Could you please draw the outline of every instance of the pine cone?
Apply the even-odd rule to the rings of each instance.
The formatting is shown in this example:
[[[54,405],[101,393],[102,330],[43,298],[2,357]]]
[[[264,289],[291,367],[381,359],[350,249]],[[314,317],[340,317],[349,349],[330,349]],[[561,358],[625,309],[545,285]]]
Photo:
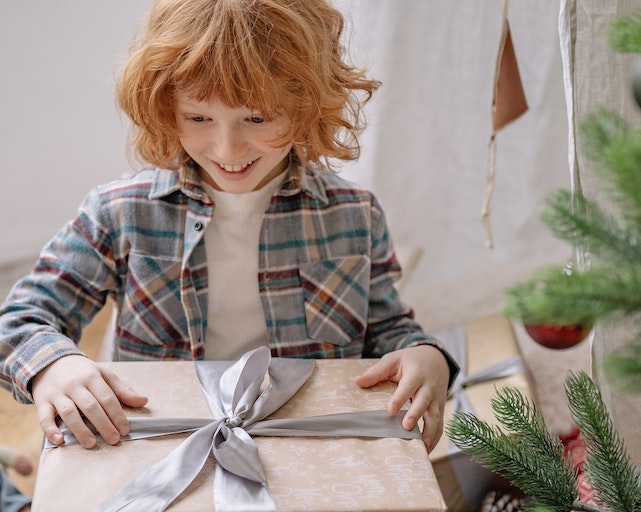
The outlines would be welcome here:
[[[483,501],[479,512],[515,512],[520,510],[521,506],[525,504],[526,500],[523,498],[513,496],[509,493],[505,492],[505,493],[494,491],[490,491],[485,497]]]

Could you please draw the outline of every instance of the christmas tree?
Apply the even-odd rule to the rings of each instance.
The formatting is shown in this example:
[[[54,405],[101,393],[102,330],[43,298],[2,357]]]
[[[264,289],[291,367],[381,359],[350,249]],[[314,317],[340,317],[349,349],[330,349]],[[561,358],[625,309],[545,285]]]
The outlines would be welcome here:
[[[543,206],[541,218],[555,236],[568,242],[589,259],[585,269],[567,265],[550,266],[536,271],[529,280],[505,291],[505,314],[521,321],[534,338],[546,345],[550,335],[565,338],[557,341],[561,347],[578,341],[599,321],[628,317],[636,318],[641,312],[641,129],[633,129],[619,114],[602,109],[585,118],[581,125],[581,149],[591,161],[609,199],[607,207],[583,196],[581,191],[560,190],[548,197]],[[540,411],[517,390],[509,388],[499,389],[492,403],[498,425],[491,426],[470,414],[456,413],[445,432],[459,448],[490,469],[503,475],[530,497],[522,510],[641,512],[641,470],[631,462],[621,438],[614,427],[597,387],[586,373],[568,375],[565,387],[571,412],[586,449],[585,474],[595,493],[594,503],[578,501],[578,472],[564,452],[560,440],[547,428]],[[641,329],[640,325],[635,336],[621,351],[612,354],[605,362],[608,377],[624,391],[637,393],[641,388]],[[610,35],[610,45],[615,51],[641,54],[641,16],[615,20]],[[633,79],[632,85],[636,100],[641,107],[641,66]]]

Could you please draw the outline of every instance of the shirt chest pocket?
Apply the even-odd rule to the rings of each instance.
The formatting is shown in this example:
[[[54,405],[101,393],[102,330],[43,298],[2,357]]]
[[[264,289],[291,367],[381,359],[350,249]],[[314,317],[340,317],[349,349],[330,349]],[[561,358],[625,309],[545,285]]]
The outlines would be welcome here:
[[[125,296],[119,322],[120,333],[132,342],[154,345],[172,346],[179,343],[188,343],[188,332],[184,309],[181,302],[180,287],[181,263],[177,260],[132,252],[129,256],[128,271],[125,286]]]
[[[367,326],[371,262],[367,256],[359,255],[302,264],[299,271],[303,293],[308,338],[327,342],[340,346],[344,346],[356,340],[364,337]]]

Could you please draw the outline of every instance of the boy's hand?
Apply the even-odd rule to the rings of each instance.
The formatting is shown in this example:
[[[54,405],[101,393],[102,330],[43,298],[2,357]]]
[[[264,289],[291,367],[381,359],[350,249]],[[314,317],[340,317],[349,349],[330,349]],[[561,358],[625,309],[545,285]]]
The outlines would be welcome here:
[[[402,421],[403,427],[409,430],[413,429],[422,415],[424,422],[422,437],[429,453],[435,447],[443,432],[443,415],[449,378],[449,367],[444,356],[436,347],[423,345],[390,352],[381,358],[381,360],[355,379],[356,384],[365,389],[386,380],[398,383],[396,390],[389,402],[388,407],[389,414],[397,414],[406,402],[411,398],[412,402]]]
[[[147,398],[135,392],[127,386],[111,371],[101,368],[88,358],[77,355],[69,355],[59,359],[44,369],[33,379],[32,394],[36,406],[41,427],[48,440],[54,444],[59,445],[63,443],[63,436],[56,422],[58,416],[66,424],[84,448],[90,449],[96,446],[96,438],[84,421],[82,415],[92,424],[107,443],[114,445],[120,443],[120,437],[129,434],[129,424],[120,403],[132,407],[141,407],[147,403]]]

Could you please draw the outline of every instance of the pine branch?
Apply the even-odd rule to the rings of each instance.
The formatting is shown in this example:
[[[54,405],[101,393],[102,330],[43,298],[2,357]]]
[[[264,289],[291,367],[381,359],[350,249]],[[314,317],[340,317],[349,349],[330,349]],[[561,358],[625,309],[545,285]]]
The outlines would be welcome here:
[[[572,415],[577,425],[586,448],[586,474],[599,494],[599,499],[607,506],[616,511],[637,512],[641,510],[641,473],[638,467],[633,466],[622,439],[616,431],[609,416],[596,385],[585,372],[571,373],[567,378],[565,387]]]
[[[638,166],[641,161],[641,131],[631,131],[627,122],[619,114],[603,109],[599,110],[586,116],[580,127],[583,138],[583,148],[585,155],[596,164],[594,169],[602,179],[606,191],[613,204],[617,206],[622,216],[624,223],[633,226],[641,226],[641,173]]]
[[[562,443],[558,437],[551,435],[545,424],[543,416],[533,403],[515,388],[506,387],[498,389],[490,402],[496,418],[509,433],[511,439],[526,439],[530,445],[530,449],[537,451],[542,458],[550,458],[555,463],[563,452]],[[571,465],[566,468],[571,472]]]
[[[641,310],[641,268],[627,266],[615,267],[595,266],[583,272],[567,273],[562,266],[549,266],[535,272],[527,282],[516,285],[506,290],[504,294],[504,312],[507,316],[520,319],[525,323],[550,323],[562,325],[578,324],[588,326],[593,324],[597,319],[617,313],[626,314]]]
[[[630,128],[628,122],[616,113],[601,106],[595,111],[586,115],[580,125],[582,149],[583,154],[593,162],[598,162],[602,167],[607,160],[604,156],[604,152],[613,140],[622,138],[629,132]]]
[[[598,203],[567,191],[560,191],[548,198],[541,218],[557,237],[586,250],[600,263],[583,272],[568,272],[562,267],[549,267],[538,271],[526,282],[508,289],[504,295],[506,315],[528,323],[579,324],[587,327],[604,318],[641,312],[641,171],[641,130],[633,131],[621,115],[602,109],[585,118],[581,126],[582,151],[594,164],[594,170],[602,180],[609,202],[607,210]],[[548,460],[558,448],[545,440],[544,425],[526,403],[507,392],[497,398],[495,413],[512,434],[509,438],[492,430],[492,446],[485,444],[488,432],[473,422],[471,417],[456,416],[446,431],[461,436],[453,440],[461,449],[492,470],[503,468],[507,477],[533,497],[523,510],[578,510],[588,512],[601,512],[606,508],[570,500],[559,471],[559,464]],[[621,438],[614,428],[596,385],[584,372],[568,376],[566,390],[572,414],[586,447],[585,475],[595,488],[604,507],[617,512],[641,512],[641,469],[633,465]],[[641,338],[609,356],[605,365],[608,377],[617,381],[621,388],[638,392],[641,385]],[[633,17],[615,20],[609,35],[610,46],[617,51],[641,53],[641,13]],[[531,460],[540,462],[550,475],[552,488],[556,487],[556,498],[548,503],[549,492],[535,487],[545,487],[544,478],[535,471],[527,478],[527,460],[521,466],[520,446],[536,445],[530,452]],[[641,67],[636,70],[632,83],[636,101],[641,105]],[[477,434],[473,453],[466,448],[465,429],[459,430],[464,421],[469,422],[468,443]],[[501,456],[510,462],[503,465],[499,460]],[[511,439],[515,446],[501,445]]]
[[[582,247],[589,250],[591,254],[602,261],[619,262],[626,264],[641,263],[641,234],[637,226],[621,226],[618,220],[604,211],[595,201],[590,200],[579,194],[574,194],[569,191],[561,189],[547,197],[541,212],[541,218],[556,237],[567,242],[576,247]]]

